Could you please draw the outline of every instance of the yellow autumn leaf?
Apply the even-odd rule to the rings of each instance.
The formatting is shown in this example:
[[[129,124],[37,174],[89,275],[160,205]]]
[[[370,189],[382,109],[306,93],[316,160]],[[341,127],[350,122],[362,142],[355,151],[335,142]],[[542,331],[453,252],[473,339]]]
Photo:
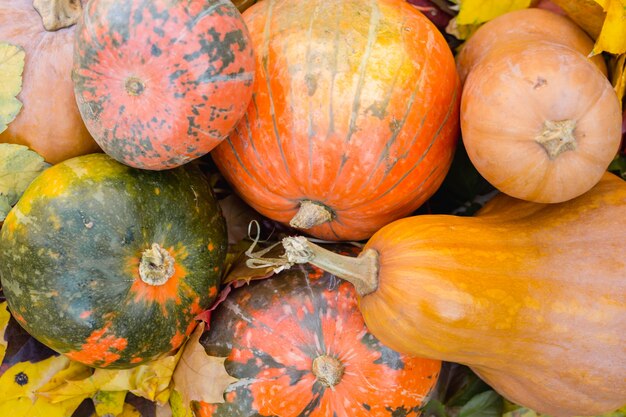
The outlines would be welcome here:
[[[0,399],[0,403],[24,397],[33,400],[36,398],[36,391],[48,382],[58,373],[69,367],[70,360],[63,356],[55,356],[36,363],[26,362],[21,362],[12,366],[4,372],[0,378],[0,392],[4,393]]]
[[[604,22],[599,36],[593,49],[592,54],[597,54],[603,52],[608,52],[614,54],[621,54],[626,52],[626,0],[596,0],[597,3],[601,5],[606,14]]]
[[[7,347],[7,343],[5,340],[5,331],[8,324],[11,316],[7,309],[7,305],[6,301],[0,303],[0,364],[3,360],[6,352]]]
[[[551,0],[551,2],[561,8],[565,13],[571,19],[595,40],[599,35],[605,18],[605,14],[601,6],[597,4],[595,0]]]
[[[39,154],[25,146],[21,145],[5,143],[0,143],[0,221],[3,221],[13,205],[15,205],[21,196],[33,180],[45,169],[49,166]]]
[[[84,373],[84,366],[74,366],[69,359],[63,356],[56,356],[36,363],[26,362],[20,362],[7,369],[0,377],[0,391],[2,395],[0,399],[0,416],[23,417],[70,417],[74,411],[86,397],[76,397],[69,400],[54,404],[45,398],[37,396],[37,390],[46,386],[53,386],[68,378],[79,376]]]
[[[125,403],[123,407],[123,411],[115,417],[142,417],[141,413],[133,406],[131,404]]]
[[[531,4],[533,0],[461,0],[459,13],[456,18],[457,25],[474,25],[484,23],[508,12],[528,8]]]
[[[16,97],[22,89],[22,75],[25,59],[25,51],[20,47],[4,42],[0,42],[0,133],[4,131],[9,123],[14,120],[21,109],[22,104]]]
[[[39,397],[34,401],[26,397],[22,397],[6,401],[0,403],[0,415],[14,417],[71,417],[74,412],[82,402],[84,398],[74,398],[54,405],[45,398]]]
[[[125,391],[98,391],[92,398],[95,408],[96,416],[117,416],[123,412],[125,399],[127,392]]]
[[[537,413],[537,412],[527,408],[512,406],[513,410],[511,410],[502,414],[502,417],[549,417],[549,416],[542,414]],[[605,414],[595,417],[626,417],[626,405],[618,410]]]
[[[166,403],[169,398],[169,388],[173,373],[177,363],[180,358],[181,352],[174,356],[168,356],[134,368],[120,370],[96,369],[93,374],[81,379],[67,380],[61,385],[49,390],[40,390],[39,394],[48,398],[53,402],[59,402],[76,397],[92,397],[99,391],[129,391],[134,394],[162,404]]]
[[[461,40],[468,39],[482,24],[508,12],[528,8],[531,4],[533,0],[461,0],[460,7],[458,15],[450,21],[445,30],[449,34]]]

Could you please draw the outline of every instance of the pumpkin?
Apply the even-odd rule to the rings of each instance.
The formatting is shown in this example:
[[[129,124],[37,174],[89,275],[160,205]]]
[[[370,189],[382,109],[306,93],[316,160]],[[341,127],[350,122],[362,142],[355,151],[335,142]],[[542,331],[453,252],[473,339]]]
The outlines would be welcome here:
[[[23,104],[21,111],[4,132],[0,133],[0,143],[13,143],[27,146],[42,155],[47,162],[54,164],[73,157],[99,151],[99,147],[91,137],[82,120],[76,103],[71,76],[74,30],[73,26],[52,31],[46,30],[42,24],[42,18],[33,7],[33,0],[1,0],[0,5],[0,40],[21,46],[25,51],[25,63],[23,77],[22,90],[17,97]],[[45,18],[56,25],[62,15],[43,12]],[[54,2],[54,0],[47,0],[39,3]],[[68,4],[71,0],[63,0]]]
[[[537,9],[523,13],[516,12],[494,20],[481,27],[463,48],[468,52],[459,58],[460,65],[472,65],[462,70],[469,73],[464,84],[461,107],[461,126],[463,141],[471,161],[481,175],[499,190],[517,198],[543,203],[562,202],[578,196],[590,189],[600,180],[618,150],[620,139],[621,114],[619,100],[606,76],[578,50],[572,48],[570,44],[581,44],[584,33],[579,28],[579,36],[570,36],[568,43],[558,41],[569,32],[563,31],[552,39],[550,33],[563,29],[562,25],[549,25],[546,14],[555,19],[563,19],[547,11]],[[510,30],[513,22],[527,22],[515,30]],[[544,27],[542,33],[536,27]]]
[[[312,266],[305,266],[301,269],[284,271],[269,279],[257,281],[231,292],[224,302],[213,312],[209,331],[200,339],[209,355],[226,357],[225,366],[229,374],[246,383],[236,383],[226,389],[225,402],[220,404],[197,403],[195,415],[205,417],[242,417],[265,416],[295,417],[304,415],[316,417],[418,416],[437,380],[441,365],[440,361],[407,356],[394,351],[380,343],[366,328],[357,306],[356,294],[352,286]]]
[[[255,4],[243,13],[256,53],[256,77],[253,97],[245,115],[226,140],[210,154],[226,179],[246,202],[262,214],[276,221],[290,224],[318,237],[331,240],[365,239],[387,223],[411,213],[439,187],[450,166],[458,131],[459,82],[452,54],[443,37],[432,23],[411,5],[402,0],[344,1],[322,1],[269,0]]]
[[[491,386],[511,401],[554,417],[598,415],[614,410],[626,404],[626,266],[624,258],[624,237],[626,233],[626,182],[607,172],[597,185],[580,197],[559,204],[543,204],[524,201],[501,194],[490,202],[474,218],[448,215],[421,215],[398,220],[383,228],[370,239],[358,257],[341,256],[318,247],[302,238],[287,238],[284,243],[293,262],[310,262],[355,284],[359,297],[359,306],[369,331],[388,347],[403,353],[468,365]]]
[[[122,163],[142,169],[161,170],[179,166],[207,153],[224,138],[243,114],[251,97],[254,71],[252,50],[247,29],[237,8],[228,0],[175,1],[161,0],[134,2],[123,0],[94,0],[89,2],[77,26],[73,74],[76,95],[80,111],[90,132],[106,153]]]
[[[95,367],[125,368],[144,363],[178,348],[195,326],[194,317],[209,306],[217,293],[226,250],[225,223],[207,180],[196,167],[186,167],[164,172],[141,171],[126,166],[101,153],[71,159],[50,168],[37,177],[8,215],[0,233],[0,276],[9,307],[16,320],[36,339],[73,360]]]
[[[594,41],[578,26],[568,18],[547,10],[535,8],[530,8],[507,13],[485,24],[484,28],[472,35],[471,40],[463,44],[457,56],[457,69],[462,82],[464,82],[472,68],[495,48],[506,48],[510,42],[546,40],[566,46],[577,51],[586,56],[592,53]],[[594,55],[590,59],[605,76],[607,73],[607,68],[602,55]]]

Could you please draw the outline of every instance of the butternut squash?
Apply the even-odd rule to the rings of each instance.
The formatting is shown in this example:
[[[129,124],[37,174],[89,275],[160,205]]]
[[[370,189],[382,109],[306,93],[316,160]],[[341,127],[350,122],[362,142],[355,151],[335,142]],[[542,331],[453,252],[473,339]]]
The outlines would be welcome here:
[[[360,296],[359,305],[369,331],[390,348],[408,354],[466,364],[495,389],[511,401],[555,417],[595,415],[614,410],[626,404],[626,262],[624,240],[626,235],[626,183],[608,172],[598,184],[582,196],[561,204],[540,204],[520,200],[501,194],[485,206],[476,217],[459,217],[448,215],[423,215],[398,220],[381,229],[368,242],[359,257],[353,258],[338,255],[318,247],[301,237],[285,238],[286,256],[290,263],[309,262],[353,283]]]

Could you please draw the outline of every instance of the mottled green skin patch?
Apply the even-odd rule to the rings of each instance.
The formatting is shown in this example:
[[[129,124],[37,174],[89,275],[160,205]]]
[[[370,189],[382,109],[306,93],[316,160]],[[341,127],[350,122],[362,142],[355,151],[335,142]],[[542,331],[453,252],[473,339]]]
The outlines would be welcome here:
[[[99,348],[104,356],[88,364],[96,367],[124,368],[143,363],[173,349],[172,341],[181,342],[196,314],[210,304],[216,294],[227,246],[225,222],[207,181],[199,170],[188,166],[162,172],[144,171],[127,167],[102,154],[75,158],[50,168],[34,181],[8,216],[0,234],[0,276],[10,309],[23,327],[37,339],[61,353],[78,352],[79,357],[91,339],[95,355]],[[154,243],[170,248],[180,272],[176,287],[162,285],[160,300],[136,297],[135,287],[139,278],[133,263]],[[103,349],[106,340],[120,342]]]

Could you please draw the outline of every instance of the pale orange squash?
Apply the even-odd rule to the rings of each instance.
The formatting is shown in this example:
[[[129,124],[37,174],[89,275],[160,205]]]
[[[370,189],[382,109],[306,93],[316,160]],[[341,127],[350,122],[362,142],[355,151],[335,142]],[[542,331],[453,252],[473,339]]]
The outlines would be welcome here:
[[[512,40],[521,40],[528,42],[539,40],[546,40],[567,46],[586,56],[590,54],[595,43],[583,30],[567,17],[543,9],[531,8],[508,13],[487,23],[471,37],[471,41],[466,42],[457,56],[457,67],[460,78],[464,82],[471,68],[495,47],[506,47]],[[595,55],[589,59],[606,75],[607,71],[605,61],[601,55]]]
[[[21,46],[25,51],[25,62],[22,89],[17,98],[24,104],[21,111],[4,132],[0,133],[0,143],[14,143],[27,146],[41,154],[46,161],[54,164],[73,157],[100,151],[99,147],[88,132],[81,118],[75,98],[71,76],[73,56],[74,25],[66,20],[80,6],[79,2],[67,0],[34,0],[50,30],[45,28],[40,15],[33,6],[33,0],[0,0],[0,41]]]
[[[470,159],[480,173],[495,187],[511,196],[531,201],[546,203],[562,202],[581,195],[598,182],[617,152],[621,137],[621,115],[618,98],[603,71],[604,63],[600,61],[590,62],[583,53],[592,49],[591,40],[565,18],[543,10],[536,9],[512,13],[496,19],[481,27],[467,43],[456,62],[465,78],[461,107],[461,125],[463,140]],[[560,24],[549,24],[551,20]]]
[[[485,206],[477,217],[459,217],[448,215],[422,215],[398,220],[384,227],[370,239],[358,258],[349,258],[326,251],[301,238],[287,238],[284,242],[291,262],[307,261],[353,283],[360,295],[359,305],[369,331],[385,344],[399,352],[468,365],[489,384],[511,401],[555,417],[599,415],[626,405],[626,261],[624,247],[626,232],[626,183],[608,172],[598,184],[582,196],[560,204],[532,203],[501,194]]]

